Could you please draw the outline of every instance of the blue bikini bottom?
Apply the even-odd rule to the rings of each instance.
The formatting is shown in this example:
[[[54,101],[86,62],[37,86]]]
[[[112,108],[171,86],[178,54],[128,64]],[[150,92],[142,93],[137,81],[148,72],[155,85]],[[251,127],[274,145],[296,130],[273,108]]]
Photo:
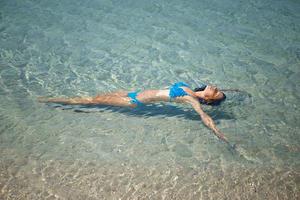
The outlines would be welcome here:
[[[131,98],[131,101],[130,102],[137,105],[138,106],[144,105],[142,102],[137,99],[138,92],[130,92],[126,95]]]

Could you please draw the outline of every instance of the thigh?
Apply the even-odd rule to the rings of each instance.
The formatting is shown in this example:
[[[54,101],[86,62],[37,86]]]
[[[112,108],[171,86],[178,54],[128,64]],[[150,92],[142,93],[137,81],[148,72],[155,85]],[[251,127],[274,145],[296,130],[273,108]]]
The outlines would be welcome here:
[[[113,96],[107,95],[109,96],[97,96],[93,99],[93,103],[101,105],[121,106],[130,107],[135,107],[136,105],[131,103],[131,99],[129,97]]]

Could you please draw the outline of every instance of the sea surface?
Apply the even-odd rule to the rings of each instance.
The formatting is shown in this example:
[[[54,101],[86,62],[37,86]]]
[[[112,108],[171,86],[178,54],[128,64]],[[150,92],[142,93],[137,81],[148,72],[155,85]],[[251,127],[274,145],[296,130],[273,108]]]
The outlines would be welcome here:
[[[163,199],[167,200],[224,199],[266,199],[295,200],[300,199],[300,1],[296,0],[139,0],[0,0],[0,199],[81,199],[85,200],[112,199]],[[41,96],[56,97],[94,96],[98,94],[120,90],[137,90],[165,88],[178,81],[184,81],[195,87],[201,84],[213,84],[222,89],[238,89],[242,92],[226,92],[227,100],[218,107],[203,106],[203,110],[210,115],[232,144],[236,144],[236,150],[230,149],[228,145],[222,142],[202,123],[200,118],[189,105],[177,105],[173,103],[159,103],[135,109],[98,106],[74,106],[38,103],[37,98]]]

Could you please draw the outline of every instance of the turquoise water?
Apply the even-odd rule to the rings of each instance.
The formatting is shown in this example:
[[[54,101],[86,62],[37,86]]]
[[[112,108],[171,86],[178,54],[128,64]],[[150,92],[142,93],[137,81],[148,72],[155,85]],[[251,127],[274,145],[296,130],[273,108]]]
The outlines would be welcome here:
[[[258,0],[242,1],[225,0],[221,1],[103,1],[97,0],[59,1],[1,0],[0,5],[0,199],[299,199],[300,167],[299,107],[300,97],[300,2],[295,0],[283,1]],[[223,88],[237,88],[249,93],[228,93],[226,102],[218,107],[203,106],[204,110],[212,117],[231,142],[239,145],[243,150],[242,156],[233,153],[204,126],[197,115],[189,106],[171,104],[157,104],[141,109],[47,105],[38,103],[36,97],[41,96],[91,96],[110,91],[155,88],[164,88],[176,81],[184,81],[196,87],[199,83],[211,83]]]

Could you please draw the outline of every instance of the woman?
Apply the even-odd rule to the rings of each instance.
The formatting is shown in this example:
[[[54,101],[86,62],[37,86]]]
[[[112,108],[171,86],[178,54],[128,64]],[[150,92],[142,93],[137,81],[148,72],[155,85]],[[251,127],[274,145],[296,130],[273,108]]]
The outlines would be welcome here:
[[[104,94],[93,97],[89,97],[65,98],[39,98],[39,101],[46,103],[48,102],[66,104],[97,105],[123,106],[132,107],[141,106],[145,104],[161,101],[169,102],[170,101],[180,103],[186,103],[191,105],[194,109],[200,116],[205,125],[211,129],[214,133],[214,134],[225,142],[229,144],[228,140],[225,136],[216,126],[213,120],[203,111],[201,107],[201,103],[212,105],[217,105],[226,98],[225,94],[215,87],[210,85],[205,86],[192,90],[185,82],[179,82],[172,85],[169,89],[157,90],[147,90],[139,92],[134,91],[134,92],[119,91],[117,92]]]

